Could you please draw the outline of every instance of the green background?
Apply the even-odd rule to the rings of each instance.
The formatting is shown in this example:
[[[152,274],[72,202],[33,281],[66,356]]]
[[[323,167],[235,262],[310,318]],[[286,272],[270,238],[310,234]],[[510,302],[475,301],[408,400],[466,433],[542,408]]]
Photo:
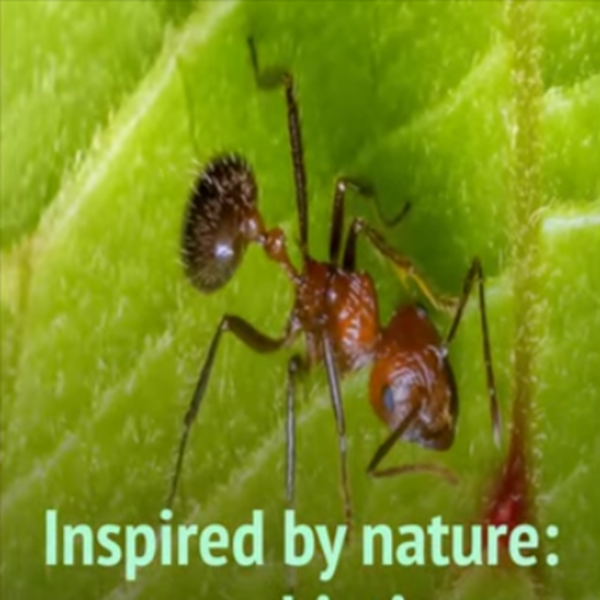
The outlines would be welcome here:
[[[281,598],[286,580],[281,558],[284,493],[284,387],[287,355],[257,356],[232,339],[224,339],[207,397],[190,441],[175,517],[202,525],[216,520],[234,529],[257,507],[265,510],[268,565],[261,569],[148,567],[135,585],[123,585],[121,569],[44,567],[44,510],[57,508],[64,523],[155,523],[166,494],[181,422],[210,338],[223,311],[239,314],[274,335],[281,331],[294,296],[283,274],[253,247],[230,285],[216,295],[202,296],[186,281],[179,263],[180,226],[190,188],[200,166],[217,153],[236,150],[253,165],[260,188],[260,205],[267,223],[284,227],[292,246],[297,232],[283,95],[256,90],[245,40],[254,35],[262,63],[288,67],[296,77],[309,177],[311,249],[318,258],[325,258],[333,183],[338,175],[355,175],[372,182],[388,215],[410,200],[414,208],[401,226],[385,234],[390,243],[411,257],[443,293],[457,294],[472,256],[480,255],[486,272],[491,336],[505,426],[501,451],[492,442],[475,303],[471,303],[451,354],[462,405],[456,445],[442,455],[400,443],[389,461],[438,460],[459,472],[461,483],[454,488],[423,474],[373,482],[364,469],[385,433],[367,403],[368,370],[345,378],[343,388],[349,432],[350,478],[357,523],[427,523],[436,513],[455,523],[479,522],[508,448],[513,400],[519,392],[526,410],[535,521],[559,526],[560,537],[543,545],[561,559],[537,581],[530,571],[516,569],[360,568],[360,540],[346,549],[334,581],[319,583],[320,561],[298,573],[297,598],[387,599],[397,592],[410,599],[524,598],[589,599],[600,597],[600,489],[598,485],[600,384],[598,263],[600,254],[600,2],[397,2],[214,2],[2,2],[1,221],[2,267],[2,598],[11,599]],[[318,368],[309,378],[298,415],[298,515],[304,522],[335,524],[342,519],[335,432],[323,373]],[[367,246],[360,246],[360,262],[376,279],[383,323],[401,298],[416,297]],[[352,199],[348,211],[380,225],[371,205]]]

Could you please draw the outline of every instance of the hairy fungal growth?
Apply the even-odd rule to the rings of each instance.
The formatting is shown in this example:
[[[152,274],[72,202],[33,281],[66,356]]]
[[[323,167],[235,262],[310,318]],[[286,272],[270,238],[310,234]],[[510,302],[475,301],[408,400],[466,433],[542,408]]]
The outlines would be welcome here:
[[[255,212],[257,197],[257,188],[254,176],[250,168],[242,158],[234,154],[217,157],[208,164],[195,183],[189,202],[182,235],[182,258],[186,273],[191,282],[203,292],[213,292],[225,285],[234,274],[242,259],[248,243],[250,218]]]

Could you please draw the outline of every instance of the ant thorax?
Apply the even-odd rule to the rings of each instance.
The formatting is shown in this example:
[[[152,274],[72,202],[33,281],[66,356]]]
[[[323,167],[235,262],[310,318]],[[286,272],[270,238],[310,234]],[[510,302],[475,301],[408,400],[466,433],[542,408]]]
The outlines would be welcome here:
[[[378,340],[379,321],[377,299],[373,281],[367,273],[347,271],[327,263],[308,259],[305,263],[303,272],[298,280],[294,313],[306,335],[308,358],[313,365],[322,359],[319,341],[322,335],[326,335],[331,339],[338,368],[343,372],[351,371],[359,369],[371,360]]]

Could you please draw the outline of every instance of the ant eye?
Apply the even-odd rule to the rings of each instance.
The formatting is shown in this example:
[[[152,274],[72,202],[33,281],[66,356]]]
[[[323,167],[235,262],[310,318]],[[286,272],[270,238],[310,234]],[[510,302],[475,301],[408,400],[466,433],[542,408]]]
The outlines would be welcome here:
[[[239,265],[246,249],[249,239],[249,222],[255,215],[257,191],[255,179],[248,165],[240,157],[232,155],[218,157],[209,163],[195,183],[188,205],[183,226],[181,254],[186,274],[195,286],[204,292],[216,291],[227,283]]]
[[[395,408],[395,400],[393,391],[390,386],[386,386],[383,390],[382,395],[383,403],[386,409],[389,413],[393,413]]]

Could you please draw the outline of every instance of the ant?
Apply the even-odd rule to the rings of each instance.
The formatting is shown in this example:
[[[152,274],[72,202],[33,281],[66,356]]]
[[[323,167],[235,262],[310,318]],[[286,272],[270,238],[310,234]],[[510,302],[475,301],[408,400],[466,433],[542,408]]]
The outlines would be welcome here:
[[[288,130],[294,174],[302,267],[298,270],[288,258],[285,235],[280,228],[266,228],[257,206],[257,186],[251,167],[237,155],[219,155],[211,161],[196,180],[184,218],[181,253],[186,275],[201,292],[210,293],[222,288],[234,274],[249,243],[259,243],[268,257],[284,268],[295,289],[295,302],[282,336],[276,339],[266,336],[243,318],[225,313],[212,339],[189,407],[186,413],[167,505],[173,506],[189,434],[205,394],[222,335],[228,331],[257,353],[272,353],[290,345],[302,331],[306,338],[306,355],[295,354],[288,362],[286,397],[286,500],[291,507],[294,501],[295,449],[295,399],[298,378],[316,364],[324,362],[337,430],[342,494],[346,524],[352,523],[352,504],[348,485],[346,428],[339,376],[372,362],[370,400],[375,413],[392,431],[376,451],[366,470],[371,477],[387,477],[411,471],[428,471],[454,482],[455,476],[443,467],[433,464],[405,464],[382,469],[380,463],[400,438],[435,450],[446,450],[453,444],[458,416],[458,397],[453,372],[448,360],[448,347],[454,337],[474,283],[478,285],[484,360],[495,441],[499,445],[500,419],[493,372],[485,306],[483,273],[480,261],[475,257],[465,278],[459,302],[436,295],[412,263],[387,244],[382,235],[362,218],[352,219],[341,258],[346,193],[350,189],[377,202],[372,189],[350,178],[339,178],[335,184],[328,261],[317,261],[309,253],[307,191],[299,113],[291,74],[284,69],[260,70],[253,40],[249,39],[250,57],[257,85],[265,90],[283,86],[287,107]],[[361,234],[404,275],[414,281],[435,309],[453,309],[454,317],[447,335],[442,338],[421,306],[411,303],[399,306],[386,326],[380,325],[375,287],[371,275],[356,268],[356,244]],[[399,215],[385,224],[391,226],[401,221],[411,207],[408,202]]]

